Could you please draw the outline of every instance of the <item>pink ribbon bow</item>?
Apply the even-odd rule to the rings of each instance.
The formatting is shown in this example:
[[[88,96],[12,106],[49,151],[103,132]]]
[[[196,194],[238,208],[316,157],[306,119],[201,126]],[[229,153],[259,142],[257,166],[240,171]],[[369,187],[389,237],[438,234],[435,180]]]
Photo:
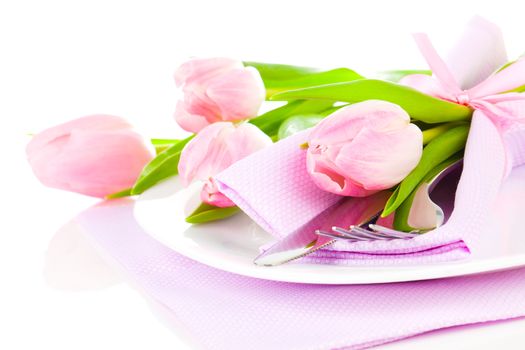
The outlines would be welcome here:
[[[474,115],[483,115],[491,120],[502,136],[509,130],[521,124],[525,124],[525,94],[509,91],[525,85],[525,59],[521,58],[504,68],[494,73],[495,69],[500,67],[507,61],[502,37],[498,27],[478,16],[472,20],[464,38],[459,43],[463,46],[461,51],[457,50],[452,52],[469,52],[483,57],[476,57],[476,61],[484,63],[477,67],[474,58],[467,55],[454,57],[447,62],[452,62],[452,67],[446,64],[436,51],[426,34],[418,33],[414,35],[415,41],[433,73],[433,76],[418,74],[408,76],[402,79],[402,83],[439,98],[474,108]],[[508,161],[506,167],[508,172],[512,167],[513,163]],[[486,38],[488,33],[492,40],[480,41],[480,38]]]

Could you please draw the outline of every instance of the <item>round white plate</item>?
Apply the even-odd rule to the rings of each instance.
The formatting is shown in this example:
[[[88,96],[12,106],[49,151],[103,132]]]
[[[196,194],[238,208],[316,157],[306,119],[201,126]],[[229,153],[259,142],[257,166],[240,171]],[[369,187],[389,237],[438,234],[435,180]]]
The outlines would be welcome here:
[[[271,267],[255,266],[252,261],[259,253],[260,246],[275,239],[264,231],[244,214],[240,213],[228,219],[207,224],[193,225],[185,223],[185,218],[197,205],[199,185],[181,190],[177,180],[166,181],[143,194],[135,204],[135,218],[148,234],[180,254],[215,268],[242,275],[269,280],[316,284],[364,284],[398,282],[442,278],[489,272],[525,266],[525,233],[520,227],[517,213],[509,213],[499,235],[499,239],[493,239],[487,242],[486,247],[468,260],[415,266],[384,266],[357,267],[292,263]]]

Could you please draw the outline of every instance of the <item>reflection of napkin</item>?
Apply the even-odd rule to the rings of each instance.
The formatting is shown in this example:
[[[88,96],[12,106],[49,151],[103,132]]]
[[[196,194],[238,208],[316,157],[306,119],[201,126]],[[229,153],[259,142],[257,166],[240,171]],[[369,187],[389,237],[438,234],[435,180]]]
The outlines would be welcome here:
[[[184,257],[163,246],[145,234],[134,220],[131,205],[116,206],[110,202],[111,206],[95,207],[80,215],[79,222],[86,229],[86,233],[106,255],[118,264],[132,283],[171,311],[178,324],[200,349],[240,349],[265,350],[362,348],[393,341],[436,329],[466,324],[507,319],[525,315],[525,269],[453,279],[378,285],[330,286],[297,284],[267,281],[237,275],[211,268]]]
[[[410,240],[385,241],[350,243],[339,241],[331,247],[309,257],[317,262],[344,264],[373,264],[419,262],[429,262],[464,258],[469,254],[466,245],[474,252],[485,235],[495,235],[487,221],[496,199],[505,169],[505,150],[497,129],[489,120],[481,115],[474,115],[465,154],[464,168],[457,190],[454,210],[447,223],[438,229]],[[320,190],[315,186],[306,173],[304,157],[305,151],[299,147],[306,140],[308,131],[293,136],[236,163],[217,176],[220,189],[261,226],[279,239],[299,229],[316,229],[308,223],[335,204],[340,197]],[[507,146],[516,167],[525,161],[524,129],[508,133],[506,139]],[[525,198],[519,197],[514,200],[521,200],[525,203]]]

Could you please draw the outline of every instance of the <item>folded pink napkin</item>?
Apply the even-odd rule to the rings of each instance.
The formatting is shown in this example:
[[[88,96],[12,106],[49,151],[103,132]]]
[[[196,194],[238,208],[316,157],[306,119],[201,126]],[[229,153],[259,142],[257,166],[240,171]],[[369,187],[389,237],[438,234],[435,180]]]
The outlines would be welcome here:
[[[517,93],[500,93],[514,88],[525,81],[525,59],[519,60],[497,74],[489,75],[507,60],[498,26],[477,17],[471,21],[452,58],[446,64],[436,53],[427,37],[421,34],[416,36],[416,41],[436,76],[416,75],[411,81],[414,86],[434,92],[442,98],[469,105],[474,111],[464,159],[463,168],[455,196],[454,209],[447,222],[439,228],[410,240],[400,240],[350,243],[340,240],[325,249],[308,256],[303,261],[337,264],[374,264],[419,263],[466,258],[470,251],[475,252],[488,235],[498,235],[487,223],[503,181],[513,168],[525,162],[525,95]],[[265,230],[279,238],[300,230],[314,230],[320,228],[318,222],[340,200],[339,196],[322,191],[315,186],[306,171],[305,151],[299,146],[307,141],[309,131],[305,131],[277,143],[234,164],[216,177],[220,190],[234,202]],[[514,200],[525,203],[525,198],[515,198]]]
[[[162,245],[143,232],[134,219],[132,201],[113,201],[108,204],[92,208],[80,215],[78,221],[85,229],[86,234],[106,256],[118,265],[132,285],[167,308],[195,348],[221,350],[249,349],[253,350],[360,349],[397,340],[433,330],[460,325],[513,318],[525,315],[525,269],[451,279],[391,284],[343,286],[308,285],[267,281],[237,275],[209,267],[182,256]]]
[[[323,263],[342,264],[387,264],[414,262],[432,262],[464,258],[468,256],[469,250],[475,250],[486,235],[495,235],[488,221],[499,191],[505,168],[505,149],[497,129],[487,118],[477,115],[473,120],[465,154],[464,167],[457,189],[454,210],[445,225],[433,231],[410,240],[383,241],[350,243],[339,241],[330,247],[310,256],[306,260]],[[308,131],[293,136],[236,163],[222,173],[217,178],[221,190],[264,229],[279,238],[303,229],[314,230],[315,218],[335,205],[341,197],[318,189],[306,174],[305,151],[299,146],[306,141]],[[520,165],[525,157],[524,137],[525,128],[508,134],[508,148],[516,165]],[[525,205],[525,198],[514,198],[521,202]]]

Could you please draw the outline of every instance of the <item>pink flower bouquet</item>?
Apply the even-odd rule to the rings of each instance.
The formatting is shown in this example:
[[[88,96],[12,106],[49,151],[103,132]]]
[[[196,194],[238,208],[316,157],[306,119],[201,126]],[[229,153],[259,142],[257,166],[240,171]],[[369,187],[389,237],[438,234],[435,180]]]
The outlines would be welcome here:
[[[393,71],[380,80],[367,78],[347,68],[325,70],[294,66],[239,61],[225,58],[191,59],[175,71],[175,82],[185,95],[175,108],[175,121],[184,129],[194,134],[183,140],[153,141],[157,154],[153,154],[134,130],[121,118],[101,115],[81,118],[47,130],[33,137],[27,148],[28,159],[36,175],[45,185],[107,199],[140,194],[164,180],[178,175],[184,187],[198,180],[202,185],[200,207],[186,219],[189,223],[197,224],[226,218],[242,210],[266,230],[279,238],[289,237],[302,230],[320,230],[336,224],[345,229],[353,227],[366,236],[365,224],[377,225],[400,237],[405,233],[419,236],[414,239],[373,242],[338,241],[329,248],[319,243],[319,251],[309,257],[310,261],[325,262],[362,260],[364,253],[388,260],[401,255],[416,260],[422,257],[462,258],[475,248],[476,236],[483,224],[480,217],[489,210],[500,185],[513,169],[525,162],[525,73],[525,59],[507,60],[500,28],[480,17],[470,22],[464,35],[446,61],[437,53],[426,35],[416,33],[415,40],[430,69],[426,71]],[[285,105],[258,115],[263,100],[286,101]],[[450,208],[432,194],[441,181],[447,184],[436,197],[448,198]],[[454,174],[461,175],[459,183],[446,180]]]

